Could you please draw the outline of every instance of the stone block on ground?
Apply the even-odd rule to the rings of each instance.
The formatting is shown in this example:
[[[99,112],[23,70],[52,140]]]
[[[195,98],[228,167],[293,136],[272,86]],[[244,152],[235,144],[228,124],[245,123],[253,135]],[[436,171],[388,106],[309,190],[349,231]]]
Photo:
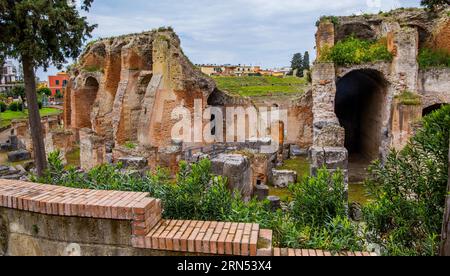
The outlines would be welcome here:
[[[266,199],[268,199],[270,203],[270,206],[271,210],[275,211],[281,208],[281,199],[279,197],[275,196],[270,196]]]
[[[14,162],[23,161],[31,159],[31,153],[25,150],[17,150],[19,151],[15,151],[8,153],[8,159],[10,162]]]
[[[277,188],[286,188],[291,184],[293,184],[297,182],[297,174],[295,171],[285,170],[272,170],[272,175],[273,173],[272,179],[273,185]]]
[[[269,187],[266,185],[256,185],[256,192],[255,190],[256,197],[258,201],[264,201],[269,195]]]
[[[123,157],[118,160],[119,163],[122,163],[124,169],[140,170],[143,169],[147,168],[148,162],[146,158],[142,157]]]
[[[223,176],[228,179],[228,188],[233,191],[234,190],[238,190],[241,194],[244,200],[248,200],[252,197],[254,192],[254,188],[252,178],[251,166],[249,158],[245,156],[237,154],[221,154],[215,158],[211,160],[211,169],[213,174]]]
[[[297,145],[291,145],[290,148],[290,156],[293,157],[298,157],[303,156],[303,157],[308,155],[308,150],[301,149],[301,147]]]

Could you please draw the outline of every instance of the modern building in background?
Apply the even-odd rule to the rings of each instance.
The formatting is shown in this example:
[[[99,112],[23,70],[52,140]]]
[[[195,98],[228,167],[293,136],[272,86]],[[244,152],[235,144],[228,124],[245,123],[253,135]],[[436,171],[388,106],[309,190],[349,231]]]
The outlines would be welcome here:
[[[204,65],[197,65],[203,73],[209,76],[233,76],[237,77],[250,76],[272,76],[283,77],[287,75],[291,70],[290,68],[286,68],[272,69],[263,70],[260,66],[233,65],[215,65],[208,64]]]
[[[61,94],[61,96],[63,92],[65,87],[66,87],[69,80],[69,75],[65,72],[61,72],[54,76],[49,76],[48,79],[48,85],[50,89],[52,92],[52,96],[56,96],[57,94]]]
[[[6,61],[0,69],[0,92],[3,92],[11,89],[16,86],[17,82],[19,81],[18,72],[16,67],[13,63],[12,61]]]

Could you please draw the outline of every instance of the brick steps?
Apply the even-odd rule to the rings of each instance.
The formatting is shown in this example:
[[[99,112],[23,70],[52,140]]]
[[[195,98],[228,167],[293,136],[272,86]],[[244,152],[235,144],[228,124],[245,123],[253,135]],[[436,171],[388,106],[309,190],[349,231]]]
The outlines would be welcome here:
[[[318,250],[293,249],[287,248],[274,248],[273,252],[273,256],[278,257],[321,257],[334,256],[357,257],[366,257],[375,256],[377,255],[371,253],[365,252],[345,252],[333,253],[328,251]]]
[[[144,248],[182,252],[211,254],[243,256],[256,256],[258,249],[258,241],[260,233],[259,225],[255,224],[243,223],[217,222],[201,221],[175,220],[161,220],[146,236],[136,237],[137,247]]]

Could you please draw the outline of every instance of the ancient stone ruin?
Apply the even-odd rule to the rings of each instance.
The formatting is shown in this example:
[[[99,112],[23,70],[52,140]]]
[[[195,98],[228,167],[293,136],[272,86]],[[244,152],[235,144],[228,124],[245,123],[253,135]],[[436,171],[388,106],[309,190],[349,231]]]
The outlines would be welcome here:
[[[219,159],[213,165],[227,164],[231,161],[218,155],[223,154],[232,154],[238,151],[249,151],[257,154],[262,145],[270,145],[273,140],[281,142],[279,147],[272,153],[250,159],[245,157],[238,163],[245,167],[238,167],[226,175],[231,179],[238,178],[248,169],[248,177],[231,187],[244,191],[245,197],[251,197],[257,184],[266,184],[271,176],[272,166],[276,164],[278,159],[288,157],[291,145],[306,152],[312,144],[312,94],[308,92],[297,101],[280,106],[270,102],[254,102],[250,99],[230,95],[225,91],[220,91],[213,80],[199,71],[183,53],[178,36],[170,30],[160,30],[100,40],[90,44],[71,71],[71,77],[65,93],[64,120],[65,128],[73,131],[80,144],[82,169],[89,169],[104,163],[116,163],[125,158],[146,158],[150,170],[160,165],[175,173],[181,160],[196,162],[201,158]],[[242,108],[245,112],[249,108],[255,109],[260,107],[273,108],[287,109],[286,121],[278,122],[263,129],[255,122],[251,122],[247,114],[240,123],[246,124],[245,134],[235,130],[237,123],[232,125],[214,119],[216,113],[208,114],[205,110],[212,107],[225,118],[237,116],[228,112],[228,107]],[[172,132],[181,119],[173,113],[177,108],[189,113],[194,124],[190,134],[175,138]],[[216,120],[208,142],[202,134],[204,128],[197,128],[195,124],[198,120],[205,125]],[[222,136],[231,136],[232,140],[217,142],[219,131],[223,129]],[[207,114],[200,118],[195,115],[198,110]],[[270,127],[278,131],[277,137],[270,133]],[[244,136],[244,142],[237,139],[239,135]]]
[[[313,171],[324,165],[333,170],[340,168],[347,171],[350,159],[350,170],[359,163],[365,163],[380,158],[385,158],[390,148],[402,149],[414,132],[414,125],[420,118],[443,105],[450,103],[450,69],[446,68],[420,69],[417,59],[421,47],[444,50],[450,50],[450,17],[448,17],[448,9],[435,14],[419,9],[404,10],[400,9],[386,14],[340,17],[320,20],[316,36],[318,61],[314,66],[312,75],[313,85],[314,142],[311,152]],[[319,62],[324,50],[351,36],[366,40],[386,39],[389,52],[394,56],[392,62],[379,62],[347,66],[341,66],[332,62]],[[419,102],[413,105],[401,103],[401,95],[406,91],[418,96]]]

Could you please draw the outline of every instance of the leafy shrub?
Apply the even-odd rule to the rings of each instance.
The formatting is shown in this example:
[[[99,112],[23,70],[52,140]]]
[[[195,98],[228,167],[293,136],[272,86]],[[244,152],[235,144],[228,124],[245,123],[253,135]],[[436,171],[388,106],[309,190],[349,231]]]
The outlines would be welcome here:
[[[136,148],[137,146],[136,144],[130,141],[129,141],[125,143],[124,146],[125,148],[130,149],[131,149],[131,150]]]
[[[295,198],[300,201],[294,205],[293,211],[271,211],[269,201],[259,202],[254,199],[249,202],[244,202],[238,194],[228,191],[226,179],[211,174],[211,161],[203,160],[197,164],[191,164],[181,163],[175,184],[170,181],[165,171],[159,169],[155,172],[144,177],[128,174],[121,172],[121,166],[103,165],[93,169],[86,173],[79,172],[74,168],[70,168],[66,171],[61,161],[59,152],[49,154],[49,165],[46,175],[38,181],[45,183],[79,188],[92,189],[148,192],[153,196],[162,200],[164,209],[163,216],[168,219],[201,220],[223,221],[249,223],[258,223],[263,228],[273,229],[274,235],[274,242],[276,246],[285,247],[318,249],[338,251],[343,250],[361,251],[363,243],[358,235],[358,227],[350,222],[345,216],[341,199],[343,191],[342,174],[338,172],[332,176],[325,170],[318,171],[320,180],[311,178],[294,188]],[[308,198],[304,193],[314,192],[316,200],[325,200],[324,207],[319,207],[321,212],[306,210],[301,206],[303,202],[313,207],[313,198]],[[310,188],[300,189],[301,184],[305,184]],[[307,215],[301,215],[300,211],[306,211]],[[295,217],[308,218],[301,221]],[[329,191],[328,183],[334,188]],[[337,214],[344,214],[344,216],[333,217]],[[338,202],[332,203],[335,198]]]
[[[386,39],[382,39],[375,41],[362,40],[352,36],[344,40],[340,41],[332,48],[323,48],[321,56],[319,61],[325,62],[329,62],[331,61],[339,65],[348,65],[359,64],[378,61],[391,61],[393,57],[391,53],[388,51]]]
[[[12,112],[23,111],[23,107],[22,103],[18,102],[14,102],[9,105],[9,110],[14,111]]]
[[[41,109],[43,108],[43,102],[40,100],[38,100],[38,108]]]
[[[450,53],[446,51],[442,50],[435,50],[427,48],[422,48],[419,53],[418,60],[419,65],[421,68],[442,67],[450,67]]]
[[[48,88],[46,87],[43,87],[39,88],[37,92],[39,95],[43,95],[50,96],[52,95],[52,91]]]
[[[6,111],[8,107],[7,107],[6,103],[2,102],[0,102],[0,112],[2,112],[2,113]]]
[[[318,172],[317,177],[309,177],[302,180],[302,182],[297,185],[291,185],[290,189],[293,195],[294,204],[293,209],[293,214],[294,218],[303,224],[322,226],[326,223],[329,218],[333,218],[339,216],[343,217],[346,216],[347,204],[346,193],[344,185],[344,181],[342,172],[337,172],[331,175],[327,170],[323,169]]]
[[[450,133],[450,106],[446,106],[424,118],[423,124],[424,126],[401,152],[392,151],[383,166],[379,160],[370,167],[371,177],[368,183],[371,193],[375,200],[363,209],[369,232],[369,239],[383,246],[385,255],[435,255],[438,251],[438,239],[441,229],[448,177],[448,157]]]

